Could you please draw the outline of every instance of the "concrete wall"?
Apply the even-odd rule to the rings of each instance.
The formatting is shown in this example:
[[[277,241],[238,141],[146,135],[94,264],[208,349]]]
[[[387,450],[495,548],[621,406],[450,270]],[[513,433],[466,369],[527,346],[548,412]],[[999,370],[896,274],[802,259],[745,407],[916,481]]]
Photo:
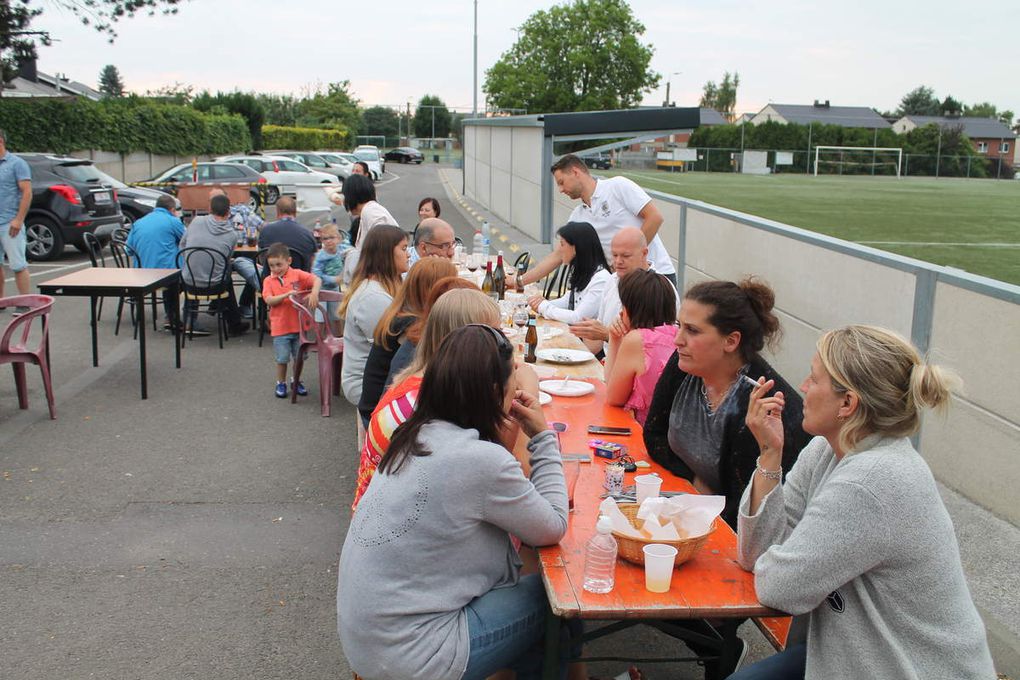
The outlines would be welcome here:
[[[542,128],[533,126],[507,126],[464,125],[465,144],[464,173],[466,195],[484,205],[496,215],[537,240],[541,233],[541,186],[542,176],[541,157],[543,138]]]
[[[74,151],[69,156],[92,160],[102,171],[126,183],[139,182],[145,181],[178,164],[188,162],[195,158],[199,161],[205,161],[212,160],[212,156],[206,155],[194,156],[190,155],[186,156],[158,155],[140,152],[123,155],[116,152],[90,150]]]

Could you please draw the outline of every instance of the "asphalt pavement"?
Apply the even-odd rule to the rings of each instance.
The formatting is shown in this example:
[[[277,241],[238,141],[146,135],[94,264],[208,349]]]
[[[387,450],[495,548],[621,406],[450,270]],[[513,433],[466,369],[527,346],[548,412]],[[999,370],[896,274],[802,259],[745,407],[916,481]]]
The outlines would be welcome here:
[[[10,374],[0,380],[0,594],[4,623],[0,628],[0,677],[16,679],[117,678],[315,679],[352,677],[335,632],[336,564],[348,523],[358,461],[354,407],[335,399],[332,418],[320,417],[315,367],[306,372],[310,395],[295,403],[275,398],[271,341],[258,348],[256,334],[230,339],[220,351],[214,337],[195,339],[184,348],[182,369],[174,369],[172,336],[148,329],[149,400],[139,399],[138,350],[126,321],[118,337],[113,334],[116,300],[107,300],[99,328],[100,367],[91,367],[87,299],[58,297],[51,319],[52,360],[58,420],[49,421],[37,368],[29,367],[30,409],[20,412]],[[481,214],[459,199],[448,177],[431,166],[390,165],[378,188],[379,199],[406,230],[416,225],[418,200],[429,195],[440,200],[442,215],[467,242]],[[591,654],[684,655],[684,649],[660,634],[642,630],[606,638],[590,646]],[[88,265],[84,256],[70,249],[61,260],[31,266],[35,283]],[[645,667],[650,678],[699,678],[697,667],[672,665]],[[751,624],[741,630],[751,644],[751,659],[770,652]],[[592,673],[609,677],[625,670],[625,663],[593,664]]]

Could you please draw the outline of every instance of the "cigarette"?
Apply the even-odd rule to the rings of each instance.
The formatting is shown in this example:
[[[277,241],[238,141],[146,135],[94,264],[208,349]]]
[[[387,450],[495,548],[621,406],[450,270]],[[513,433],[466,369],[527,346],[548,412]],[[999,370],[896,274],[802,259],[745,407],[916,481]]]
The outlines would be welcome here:
[[[759,387],[759,383],[755,380],[746,374],[741,377],[745,381],[753,388]]]

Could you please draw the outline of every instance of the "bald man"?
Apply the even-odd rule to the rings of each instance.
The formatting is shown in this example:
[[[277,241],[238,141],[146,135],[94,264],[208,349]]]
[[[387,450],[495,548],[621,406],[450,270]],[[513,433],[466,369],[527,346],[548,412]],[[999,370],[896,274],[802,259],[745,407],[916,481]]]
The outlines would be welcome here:
[[[426,218],[419,223],[415,233],[415,246],[413,250],[411,266],[420,259],[427,257],[444,257],[448,259],[453,259],[456,244],[454,228],[445,221],[439,218]]]
[[[650,269],[648,242],[641,229],[636,227],[626,227],[619,230],[613,238],[610,245],[611,257],[614,273],[605,291],[597,318],[583,320],[570,326],[571,332],[580,338],[591,351],[597,354],[604,349],[609,337],[608,327],[618,318],[622,308],[618,291],[618,284],[620,277],[636,269]]]

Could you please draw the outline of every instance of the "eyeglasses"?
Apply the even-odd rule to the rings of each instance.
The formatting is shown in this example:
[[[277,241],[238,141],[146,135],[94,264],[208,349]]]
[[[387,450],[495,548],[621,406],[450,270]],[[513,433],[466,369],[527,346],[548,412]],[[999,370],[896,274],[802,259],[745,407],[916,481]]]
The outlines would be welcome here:
[[[497,348],[502,359],[509,360],[513,358],[513,347],[503,333],[489,325],[483,324],[473,323],[466,326],[482,328],[489,332],[496,340],[497,344]]]
[[[457,244],[455,242],[435,243],[427,241],[423,241],[424,244],[440,250],[448,251],[449,250],[453,250]]]

